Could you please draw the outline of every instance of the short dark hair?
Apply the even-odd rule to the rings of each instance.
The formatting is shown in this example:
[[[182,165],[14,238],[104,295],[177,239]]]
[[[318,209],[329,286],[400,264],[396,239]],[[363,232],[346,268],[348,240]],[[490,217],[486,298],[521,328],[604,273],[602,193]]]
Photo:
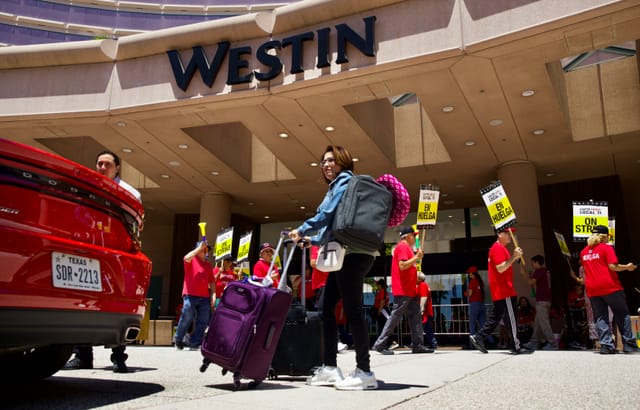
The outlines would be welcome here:
[[[121,161],[118,155],[113,152],[109,150],[104,150],[100,152],[99,152],[96,157],[96,163],[97,163],[100,156],[105,155],[107,154],[112,156],[114,160],[116,167],[120,167]],[[119,171],[117,171],[116,176],[119,176]]]
[[[538,254],[531,257],[531,261],[533,261],[539,264],[539,265],[543,265],[545,264],[545,260],[544,256]]]

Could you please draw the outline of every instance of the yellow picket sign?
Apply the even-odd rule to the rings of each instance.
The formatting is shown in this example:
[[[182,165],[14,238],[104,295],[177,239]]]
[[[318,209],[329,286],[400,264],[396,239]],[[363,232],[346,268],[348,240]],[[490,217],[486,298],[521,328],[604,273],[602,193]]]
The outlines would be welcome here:
[[[242,236],[239,240],[239,245],[238,254],[236,260],[239,262],[248,259],[252,235],[252,231]]]
[[[573,201],[573,236],[574,240],[583,241],[587,239],[591,234],[592,229],[597,225],[609,226],[608,209],[607,203],[603,202],[585,202]]]
[[[496,231],[500,231],[503,228],[513,225],[515,222],[516,216],[504,189],[499,182],[482,189],[481,193],[492,222]]]
[[[220,260],[226,256],[231,256],[233,233],[233,228],[228,228],[217,235],[216,239],[215,252],[215,256],[217,260]]]
[[[437,218],[439,195],[440,193],[438,187],[430,185],[421,185],[420,189],[419,200],[417,215],[417,227],[421,229],[435,227]]]

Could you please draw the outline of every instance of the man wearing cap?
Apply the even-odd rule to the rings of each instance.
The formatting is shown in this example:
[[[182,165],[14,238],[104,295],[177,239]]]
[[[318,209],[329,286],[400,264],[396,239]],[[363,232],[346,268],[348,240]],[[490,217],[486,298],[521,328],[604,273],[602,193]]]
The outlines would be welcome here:
[[[392,287],[392,292],[394,296],[394,305],[390,316],[386,323],[382,332],[374,344],[373,349],[382,354],[386,355],[395,354],[392,350],[388,349],[389,339],[395,329],[403,314],[407,315],[411,333],[412,347],[412,353],[433,353],[433,349],[427,349],[423,344],[423,331],[419,297],[416,290],[417,272],[416,263],[420,261],[425,253],[420,248],[414,254],[415,238],[416,232],[410,227],[403,227],[400,231],[400,239],[393,252],[391,273]]]
[[[201,241],[183,257],[184,276],[182,296],[183,300],[183,308],[175,335],[175,345],[178,350],[184,349],[183,339],[195,318],[195,329],[190,338],[190,350],[199,350],[207,326],[210,320],[211,310],[215,302],[215,280],[213,268],[206,258],[206,253],[210,248],[205,242]]]
[[[222,267],[215,267],[214,272],[216,287],[215,297],[216,296],[215,306],[217,306],[222,296],[224,290],[229,283],[237,279],[236,274],[234,270],[235,263],[232,256],[229,255],[223,258]]]
[[[256,263],[253,268],[253,277],[259,279],[264,279],[268,272],[271,265],[272,260],[274,256],[274,250],[272,246],[268,243],[263,243],[260,248],[259,252],[260,258]],[[274,263],[271,274],[271,279],[273,282],[273,287],[278,287],[280,276],[278,268]]]
[[[532,353],[533,351],[521,345],[518,337],[517,320],[515,307],[517,294],[513,285],[513,270],[512,266],[523,254],[521,247],[516,247],[512,257],[506,246],[511,242],[511,234],[515,233],[515,228],[508,228],[497,233],[497,240],[490,249],[488,261],[489,283],[493,304],[492,312],[482,328],[475,334],[470,334],[470,341],[472,345],[483,353],[488,353],[484,343],[485,338],[492,334],[502,318],[506,328],[512,338],[514,345],[511,354],[519,354]]]
[[[608,227],[601,225],[593,227],[591,236],[587,239],[587,246],[580,252],[580,260],[584,269],[584,281],[586,292],[590,299],[601,348],[600,354],[613,354],[617,353],[613,343],[609,322],[608,307],[613,313],[614,319],[623,336],[623,353],[637,353],[639,350],[636,343],[636,339],[632,333],[630,316],[623,290],[616,272],[625,271],[634,271],[637,267],[634,263],[619,264],[613,247],[608,245]]]

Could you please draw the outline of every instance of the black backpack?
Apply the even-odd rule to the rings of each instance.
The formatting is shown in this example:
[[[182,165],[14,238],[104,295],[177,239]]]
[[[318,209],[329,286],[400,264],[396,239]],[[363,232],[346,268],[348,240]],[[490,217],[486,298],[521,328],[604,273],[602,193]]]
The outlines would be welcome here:
[[[332,230],[336,240],[345,245],[368,251],[380,250],[384,241],[384,236],[392,208],[392,194],[388,189],[375,181],[370,175],[356,175],[351,178],[337,208],[334,218]]]

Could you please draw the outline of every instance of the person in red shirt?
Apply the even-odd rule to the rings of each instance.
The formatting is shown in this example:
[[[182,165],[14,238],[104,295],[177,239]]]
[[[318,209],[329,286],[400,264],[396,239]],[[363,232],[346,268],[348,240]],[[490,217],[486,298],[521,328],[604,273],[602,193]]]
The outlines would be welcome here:
[[[317,264],[316,265],[318,254],[320,247],[316,245],[312,245],[310,251],[310,265],[313,269],[312,274],[312,288],[314,296],[315,302],[315,307],[317,311],[322,311],[322,295],[329,273],[327,272],[321,271],[316,268]]]
[[[417,281],[417,292],[420,299],[420,308],[422,315],[422,322],[424,333],[424,343],[429,349],[437,349],[437,341],[434,335],[434,313],[430,289],[424,274],[419,271]]]
[[[513,270],[512,266],[523,254],[521,247],[515,247],[512,256],[506,246],[511,242],[511,234],[515,232],[515,228],[508,228],[497,233],[497,241],[490,247],[488,261],[489,285],[493,303],[493,310],[482,328],[476,333],[470,335],[470,341],[472,345],[483,353],[488,353],[483,341],[493,332],[500,322],[502,317],[505,327],[511,336],[514,344],[512,354],[532,353],[533,351],[522,346],[518,338],[516,299],[517,294],[513,285]]]
[[[382,330],[383,330],[387,320],[388,314],[389,297],[387,289],[387,285],[385,279],[381,278],[376,282],[377,288],[373,305],[370,311],[372,319],[377,322],[378,336],[382,334]]]
[[[268,243],[263,243],[260,248],[259,254],[260,258],[256,263],[253,268],[253,277],[261,280],[265,278],[268,272],[272,262],[274,255],[274,250],[272,246]],[[274,263],[271,273],[270,277],[273,282],[273,287],[278,287],[280,276],[278,268]]]
[[[600,354],[617,354],[613,341],[609,324],[608,307],[613,313],[614,319],[622,334],[624,353],[635,353],[639,351],[636,341],[631,329],[631,319],[623,290],[616,272],[625,271],[634,271],[637,267],[634,263],[620,264],[612,246],[608,245],[608,227],[601,225],[593,227],[591,236],[587,239],[587,246],[580,252],[580,260],[584,269],[584,281],[586,292],[590,299],[601,348]]]
[[[390,316],[385,325],[381,335],[377,339],[373,346],[374,350],[386,355],[395,354],[388,348],[389,340],[403,315],[407,313],[411,336],[413,353],[433,353],[433,349],[427,349],[423,343],[423,332],[419,302],[419,298],[416,292],[416,286],[417,274],[416,263],[421,260],[424,254],[423,250],[419,249],[414,254],[415,238],[416,232],[410,227],[403,227],[400,231],[400,239],[393,252],[391,273],[392,283],[392,292],[394,296],[394,305]]]
[[[215,294],[216,296],[215,307],[219,304],[220,299],[226,286],[232,281],[238,280],[236,274],[233,268],[235,264],[232,256],[226,256],[223,260],[222,264],[222,268],[217,267],[214,269],[214,273],[216,285],[216,290]]]
[[[206,258],[206,254],[210,247],[202,240],[196,247],[185,255],[183,259],[184,271],[183,292],[183,307],[174,338],[176,349],[181,350],[185,347],[182,341],[186,333],[189,329],[194,318],[196,322],[195,328],[190,338],[190,350],[199,350],[206,328],[209,323],[212,308],[215,302],[215,278],[213,272],[213,268]]]

